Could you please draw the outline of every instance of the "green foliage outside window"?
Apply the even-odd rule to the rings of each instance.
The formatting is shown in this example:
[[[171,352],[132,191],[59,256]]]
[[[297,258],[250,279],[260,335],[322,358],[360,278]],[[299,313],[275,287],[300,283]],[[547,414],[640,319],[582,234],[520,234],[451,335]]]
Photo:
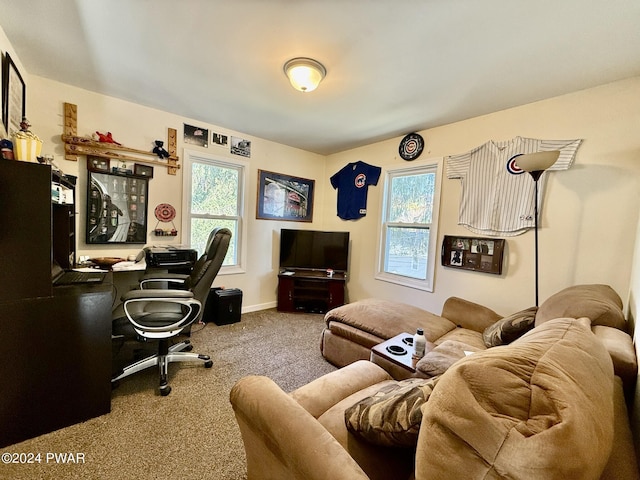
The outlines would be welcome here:
[[[384,271],[390,273],[422,280],[426,279],[429,247],[430,228],[432,219],[436,173],[425,173],[411,174],[401,173],[391,176],[387,211]]]
[[[209,234],[215,227],[225,227],[230,229],[232,233],[232,240],[223,265],[237,265],[237,240],[239,236],[239,190],[240,168],[233,166],[219,165],[212,163],[193,162],[192,167],[191,210],[191,234],[190,245],[201,255],[204,251]]]

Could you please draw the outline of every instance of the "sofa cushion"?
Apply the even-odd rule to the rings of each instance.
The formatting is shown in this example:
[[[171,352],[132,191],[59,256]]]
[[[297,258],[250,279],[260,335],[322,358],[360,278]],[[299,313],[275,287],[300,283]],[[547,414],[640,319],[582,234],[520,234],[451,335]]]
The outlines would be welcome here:
[[[370,298],[361,300],[335,308],[326,313],[325,320],[329,329],[341,335],[340,324],[347,324],[355,329],[385,340],[389,339],[403,332],[415,332],[416,328],[423,328],[426,339],[432,342],[447,332],[455,328],[455,324],[446,319],[415,306],[393,301]],[[352,339],[357,342],[357,336]]]
[[[531,307],[499,320],[485,329],[483,333],[483,339],[485,344],[488,348],[508,344],[515,340],[534,327],[535,317],[538,307]]]
[[[413,378],[400,381],[383,387],[374,394],[359,401],[345,411],[345,422],[348,430],[353,434],[369,442],[379,445],[397,447],[412,447],[416,445],[422,419],[422,406],[428,399],[439,377],[429,379]]]
[[[453,340],[448,340],[438,345],[419,360],[416,364],[416,370],[430,377],[437,376],[442,374],[457,361],[468,355],[464,352],[475,352],[483,350],[465,343]]]
[[[557,480],[571,478],[599,478],[611,451],[613,438],[613,371],[610,357],[602,344],[591,332],[588,320],[563,318],[549,321],[527,333],[509,345],[478,352],[458,362],[441,376],[437,386],[423,409],[423,421],[417,446],[416,467],[424,479],[463,478],[505,478]]]
[[[574,318],[588,317],[593,325],[601,325],[613,327],[625,331],[627,327],[622,308],[623,304],[617,293],[609,285],[592,284],[590,285],[579,285],[566,288],[555,294],[542,303],[536,315],[535,325],[537,326],[552,319],[565,317]]]
[[[477,331],[465,328],[456,328],[451,331],[443,335],[434,342],[437,346],[447,341],[456,341],[480,349],[485,349],[486,347],[484,343],[482,331]]]

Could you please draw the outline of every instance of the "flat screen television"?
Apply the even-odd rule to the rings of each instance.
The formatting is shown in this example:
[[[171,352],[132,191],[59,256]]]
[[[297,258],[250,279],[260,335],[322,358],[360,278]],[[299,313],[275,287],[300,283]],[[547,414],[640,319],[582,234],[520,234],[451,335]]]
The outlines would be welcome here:
[[[334,232],[307,230],[281,229],[280,242],[280,269],[314,269],[319,270],[332,269],[337,272],[346,272],[348,265],[349,241],[349,232]]]

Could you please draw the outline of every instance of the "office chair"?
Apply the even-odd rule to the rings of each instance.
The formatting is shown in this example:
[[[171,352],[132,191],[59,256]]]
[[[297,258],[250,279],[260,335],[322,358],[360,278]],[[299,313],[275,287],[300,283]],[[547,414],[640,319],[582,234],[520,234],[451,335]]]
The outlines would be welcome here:
[[[170,346],[168,341],[177,335],[186,333],[193,323],[200,319],[212,284],[222,264],[230,243],[231,233],[228,228],[216,228],[210,233],[204,253],[196,262],[190,274],[153,273],[145,274],[140,283],[141,288],[124,293],[121,304],[115,309],[112,316],[112,338],[117,339],[134,339],[144,342],[156,339],[159,343],[157,353],[127,366],[118,374],[112,378],[112,386],[123,378],[157,364],[160,372],[160,392],[164,397],[172,391],[167,382],[167,371],[169,362],[202,361],[207,369],[214,365],[209,356],[188,352],[193,348],[189,339]],[[155,289],[149,287],[156,282],[181,287],[168,289]]]

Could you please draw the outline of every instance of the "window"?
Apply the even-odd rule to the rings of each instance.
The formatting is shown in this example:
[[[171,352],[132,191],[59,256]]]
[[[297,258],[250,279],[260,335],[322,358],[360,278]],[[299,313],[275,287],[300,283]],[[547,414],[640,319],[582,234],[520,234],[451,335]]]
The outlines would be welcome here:
[[[246,163],[237,161],[221,160],[205,154],[185,150],[185,156],[183,222],[183,239],[189,242],[190,247],[196,249],[200,255],[204,251],[209,234],[215,227],[227,227],[232,233],[232,239],[220,273],[229,273],[242,270],[243,239],[242,234],[244,230],[243,202],[244,182]]]
[[[376,278],[428,291],[433,291],[433,276],[437,254],[437,226],[438,206],[441,178],[441,159],[433,160],[409,167],[390,168],[385,172],[384,193],[379,245],[380,257]]]

